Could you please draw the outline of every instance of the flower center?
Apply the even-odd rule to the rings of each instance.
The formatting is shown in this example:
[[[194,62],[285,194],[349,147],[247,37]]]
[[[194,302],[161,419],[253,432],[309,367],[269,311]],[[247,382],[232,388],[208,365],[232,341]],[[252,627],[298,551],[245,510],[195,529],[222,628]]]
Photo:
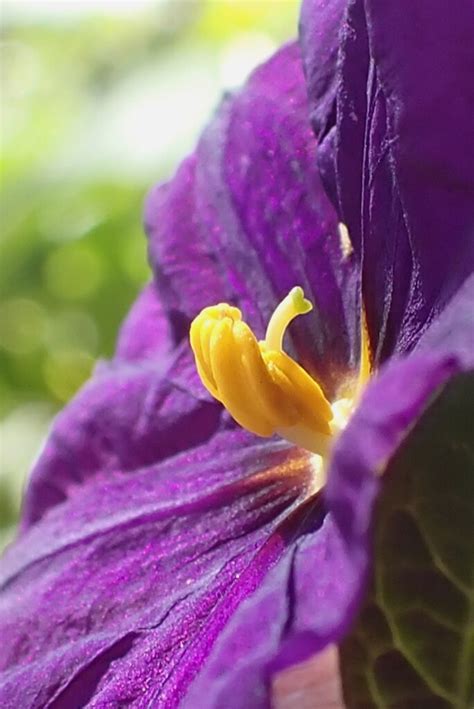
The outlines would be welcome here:
[[[331,405],[326,398],[320,385],[296,362],[283,351],[283,337],[288,326],[295,317],[308,312],[313,308],[300,287],[294,287],[276,308],[269,322],[264,340],[259,342],[247,324],[242,321],[241,310],[224,303],[204,308],[191,324],[190,339],[199,375],[208,391],[225,406],[234,419],[243,427],[258,435],[266,437],[276,434],[301,447],[323,457],[327,457],[333,437],[342,430],[351,414],[357,398],[369,375],[368,340],[364,321],[361,328],[361,361],[359,379],[354,398],[337,400]]]

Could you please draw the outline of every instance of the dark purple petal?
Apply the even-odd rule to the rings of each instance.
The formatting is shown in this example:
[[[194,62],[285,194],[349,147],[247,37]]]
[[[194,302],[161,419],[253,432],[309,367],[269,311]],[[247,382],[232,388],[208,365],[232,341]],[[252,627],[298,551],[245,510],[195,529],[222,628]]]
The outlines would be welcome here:
[[[141,292],[121,328],[118,339],[115,358],[119,361],[136,362],[136,361],[154,359],[158,361],[169,355],[173,346],[171,326],[160,302],[154,284],[149,284]]]
[[[324,135],[327,129],[335,121],[335,105],[338,83],[337,65],[341,27],[348,0],[303,0],[301,8],[300,21],[300,42],[308,92],[311,120],[316,135],[320,136]]]
[[[355,248],[363,259],[363,289],[369,325],[377,360],[384,359],[394,351],[405,352],[413,348],[423,332],[440,313],[474,268],[474,130],[471,118],[474,110],[474,46],[471,35],[474,24],[474,6],[470,0],[460,0],[447,18],[445,3],[420,0],[404,4],[351,1],[342,27],[338,69],[332,79],[338,83],[336,133],[325,125],[318,130],[329,132],[321,149],[323,173],[332,198],[337,191],[339,215],[348,225]],[[315,28],[333,16],[331,6],[316,2],[306,14],[306,23]],[[307,44],[303,44],[314,104],[319,98],[317,54],[313,49],[314,64]],[[321,93],[321,101],[326,102],[326,92]],[[311,28],[304,34],[311,37]]]
[[[370,0],[366,4],[371,60],[368,85],[370,98],[368,110],[365,154],[369,170],[363,180],[368,189],[364,196],[363,231],[366,248],[364,282],[370,281],[373,271],[378,269],[381,277],[393,279],[391,300],[385,304],[386,331],[385,354],[396,344],[399,351],[413,346],[426,325],[439,314],[474,267],[474,125],[471,117],[474,111],[474,44],[471,37],[474,24],[474,5],[471,0],[459,0],[447,18],[446,5],[441,1],[417,0],[409,3],[407,8],[391,3],[386,6]],[[371,258],[370,246],[383,239],[389,223],[392,234],[386,262]],[[407,289],[401,277],[406,270],[411,274]]]
[[[467,340],[464,333],[452,330],[449,346],[441,333],[442,327],[433,338],[432,344],[437,340],[437,347],[421,346],[408,357],[390,362],[370,384],[358,408],[335,447],[325,490],[326,503],[344,539],[348,564],[352,563],[364,577],[370,566],[372,547],[372,522],[374,505],[382,484],[384,471],[414,426],[435,398],[441,394],[447,385],[457,374],[474,370],[474,347],[468,355],[466,347]],[[474,305],[473,291],[471,282],[470,301]],[[469,337],[472,344],[472,329]]]
[[[312,107],[313,127],[319,142],[317,157],[318,166],[326,189],[341,219],[349,225],[352,242],[360,256],[361,252],[360,225],[357,219],[349,221],[346,212],[359,214],[361,201],[363,140],[365,128],[366,98],[362,91],[355,96],[346,90],[342,91],[341,86],[356,84],[365,87],[368,69],[368,59],[363,63],[359,46],[366,38],[364,9],[362,5],[346,0],[304,0],[301,11],[300,42],[308,85],[309,101]],[[348,135],[348,142],[352,141],[352,152],[347,155],[338,150],[340,139],[341,121]],[[317,32],[322,26],[331,28],[322,44]],[[341,209],[341,190],[350,206],[345,210]],[[343,170],[337,170],[338,162],[347,157]],[[344,187],[350,182],[350,190]]]
[[[384,470],[398,447],[433,398],[437,395],[452,376],[462,370],[462,366],[454,354],[439,355],[427,352],[413,354],[405,359],[391,362],[369,386],[361,403],[335,447],[326,488],[326,500],[345,538],[351,542],[348,551],[351,555],[354,563],[366,562],[370,552],[370,529],[373,504],[379,490]]]
[[[238,304],[259,337],[263,336],[268,319],[277,304],[295,284],[301,285],[315,305],[314,313],[296,320],[290,329],[294,346],[301,362],[326,384],[329,393],[357,355],[353,344],[357,340],[356,295],[356,275],[351,258],[344,261],[340,247],[336,216],[322,188],[315,162],[316,143],[309,124],[305,85],[298,46],[292,45],[283,49],[255,72],[242,90],[225,100],[205,132],[194,155],[184,162],[171,182],[152,191],[147,204],[145,221],[150,238],[150,252],[158,288],[179,336],[185,336],[190,321],[203,306],[224,300]]]
[[[41,518],[49,508],[62,502],[87,480],[95,475],[120,470],[130,471],[151,464],[205,442],[223,425],[223,408],[207,394],[200,381],[187,342],[167,358],[145,360],[140,363],[103,365],[99,371],[55,420],[46,444],[33,470],[24,501],[22,524],[27,527]],[[131,356],[130,347],[126,355]]]
[[[158,701],[161,707],[176,707],[234,609],[251,593],[283,552],[299,518],[293,510],[311,480],[307,457],[280,443],[261,444],[243,431],[230,431],[215,436],[212,442],[158,464],[129,472],[122,470],[101,472],[76,489],[63,504],[53,507],[8,550],[2,562],[0,607],[2,684],[0,690],[1,706],[29,707],[112,706],[145,706]]]
[[[421,352],[440,351],[448,352],[455,351],[457,358],[462,364],[463,368],[467,370],[474,366],[474,273],[466,281],[451,300],[449,304],[438,318],[425,333],[419,342],[416,349]]]

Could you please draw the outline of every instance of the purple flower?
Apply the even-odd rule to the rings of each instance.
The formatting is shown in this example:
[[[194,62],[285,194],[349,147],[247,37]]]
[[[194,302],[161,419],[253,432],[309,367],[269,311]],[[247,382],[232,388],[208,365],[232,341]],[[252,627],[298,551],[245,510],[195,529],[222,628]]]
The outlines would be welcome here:
[[[269,707],[269,683],[274,673],[341,640],[350,629],[365,593],[372,551],[372,512],[386,469],[423,413],[458,374],[473,367],[472,305],[474,296],[472,238],[473,173],[468,141],[473,96],[464,93],[473,44],[467,41],[470,8],[464,1],[449,27],[433,4],[415,0],[406,8],[372,8],[372,3],[351,2],[346,19],[344,3],[306,2],[302,12],[302,50],[307,86],[298,45],[288,45],[254,73],[242,91],[225,99],[195,149],[168,184],[154,188],[147,203],[146,219],[154,281],[139,297],[122,329],[113,362],[102,366],[56,421],[26,491],[20,535],[2,560],[0,610],[2,631],[0,704],[6,707],[137,706]],[[330,454],[325,493],[315,492],[313,454],[279,439],[262,439],[241,429],[201,385],[187,338],[191,322],[205,306],[225,301],[239,307],[260,338],[276,305],[298,284],[315,307],[292,324],[286,350],[320,385],[331,403],[359,369],[361,293],[367,316],[376,373]],[[354,251],[342,244],[338,221],[348,224]],[[313,123],[321,141],[318,148],[309,122],[308,85]],[[336,209],[323,192],[319,169]]]

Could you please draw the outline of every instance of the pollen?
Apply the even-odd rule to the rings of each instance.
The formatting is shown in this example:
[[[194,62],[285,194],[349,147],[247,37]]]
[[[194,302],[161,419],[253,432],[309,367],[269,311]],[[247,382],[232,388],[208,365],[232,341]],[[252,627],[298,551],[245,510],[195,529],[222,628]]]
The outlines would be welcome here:
[[[295,317],[308,313],[313,308],[300,287],[294,287],[276,308],[269,321],[264,340],[258,341],[249,326],[243,321],[241,310],[225,303],[204,308],[191,325],[190,340],[200,378],[213,397],[219,400],[241,426],[258,435],[268,437],[275,434],[319,456],[327,457],[332,437],[342,428],[353,403],[348,400],[332,406],[325,396],[322,387],[293,359],[283,351],[283,339],[288,326]],[[364,359],[361,365],[360,387],[365,376],[368,360]]]
[[[342,221],[338,225],[341,252],[344,259],[348,258],[352,255],[353,251],[353,247],[347,227]]]

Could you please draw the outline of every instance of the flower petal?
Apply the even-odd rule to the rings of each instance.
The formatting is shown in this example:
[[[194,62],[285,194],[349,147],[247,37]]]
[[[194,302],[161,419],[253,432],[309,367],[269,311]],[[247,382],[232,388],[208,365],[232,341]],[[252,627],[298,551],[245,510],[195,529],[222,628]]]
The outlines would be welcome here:
[[[216,643],[209,660],[191,688],[183,705],[187,709],[205,705],[207,709],[251,707],[257,709],[270,708],[270,681],[274,673],[307,658],[339,637],[342,631],[341,619],[347,618],[348,608],[352,607],[360,587],[360,576],[348,559],[341,536],[331,518],[327,516],[322,527],[316,531],[308,523],[312,516],[307,513],[307,524],[298,530],[298,537],[281,560],[265,578],[255,593],[240,606]],[[315,707],[319,697],[315,694]]]
[[[119,361],[134,362],[153,358],[159,360],[169,354],[173,346],[171,326],[158,296],[154,284],[149,284],[142,291],[135,302],[121,328],[117,344],[115,359]]]
[[[355,564],[368,564],[371,542],[370,531],[373,505],[379,491],[383,473],[389,461],[413,425],[423,413],[429,403],[442,389],[449,379],[462,369],[462,365],[453,354],[438,355],[430,352],[414,353],[405,359],[391,362],[368,388],[362,401],[335,447],[326,490],[326,501],[348,543],[348,551]]]
[[[472,41],[474,22],[474,4],[469,0],[460,0],[447,21],[445,4],[418,0],[409,3],[407,10],[393,4],[382,8],[380,3],[369,0],[366,5],[372,76],[368,78],[369,99],[365,151],[368,169],[363,182],[368,187],[363,204],[363,236],[366,250],[365,281],[369,280],[375,268],[380,279],[390,279],[392,293],[379,324],[386,322],[386,343],[378,346],[386,353],[396,346],[401,351],[413,346],[426,326],[439,314],[474,268],[474,130],[471,117],[474,111],[474,45]],[[383,263],[379,257],[377,242],[383,242],[388,229],[392,232]],[[402,275],[406,269],[412,275],[406,289]]]
[[[0,692],[2,706],[43,707],[146,705],[158,701],[161,707],[176,706],[229,617],[282,554],[299,518],[290,513],[310,482],[311,471],[306,457],[279,443],[261,444],[240,430],[217,434],[212,442],[161,463],[132,471],[105,471],[91,478],[63,503],[50,510],[8,550],[2,562],[0,607],[2,684]]]
[[[355,266],[351,259],[344,260],[340,247],[336,216],[322,188],[315,162],[316,143],[309,124],[305,86],[298,46],[289,44],[256,71],[242,90],[224,101],[203,136],[194,155],[184,162],[171,182],[152,191],[147,204],[145,219],[150,239],[150,253],[160,294],[175,323],[178,337],[184,337],[191,318],[202,308],[214,302],[226,301],[238,304],[257,335],[263,337],[267,322],[274,308],[294,285],[301,285],[316,307],[313,312],[290,326],[293,345],[302,364],[325,383],[329,393],[357,350],[357,326],[355,314],[356,282]]]
[[[200,444],[212,437],[226,419],[221,406],[207,394],[200,383],[188,345],[184,342],[182,347],[166,358],[129,364],[120,362],[102,366],[98,372],[56,419],[44,448],[33,470],[24,500],[22,520],[23,527],[27,527],[40,519],[49,508],[62,502],[80,486],[96,474],[117,470],[133,470],[153,463]],[[136,353],[125,344],[123,350],[131,360]],[[145,350],[153,340],[142,343]]]
[[[417,0],[404,7],[394,2],[388,6],[371,0],[350,2],[342,25],[338,72],[325,84],[339,82],[332,131],[328,125],[316,127],[327,136],[321,150],[324,175],[332,197],[337,190],[339,215],[347,224],[356,250],[363,256],[363,288],[370,332],[378,360],[383,360],[394,351],[405,352],[413,348],[423,331],[436,318],[474,268],[474,135],[471,118],[474,111],[474,92],[471,78],[474,72],[474,46],[471,40],[474,12],[471,0],[460,0],[448,21],[444,4]],[[324,103],[327,97],[317,80],[318,69],[307,46],[303,43],[308,69],[312,102],[318,102],[318,90]],[[331,4],[315,3],[305,19],[315,27],[325,23],[331,11]]]
[[[337,63],[341,28],[348,0],[303,0],[301,8],[300,21],[300,43],[302,50],[302,56],[307,84],[309,101],[311,112],[311,121],[316,135],[320,136],[325,134],[327,129],[333,122],[335,118],[334,113],[338,84]]]
[[[468,370],[473,367],[474,353],[474,272],[464,283],[438,318],[425,333],[417,345],[417,351],[428,352],[432,351],[443,352],[455,352],[457,358],[462,364],[463,370]]]

